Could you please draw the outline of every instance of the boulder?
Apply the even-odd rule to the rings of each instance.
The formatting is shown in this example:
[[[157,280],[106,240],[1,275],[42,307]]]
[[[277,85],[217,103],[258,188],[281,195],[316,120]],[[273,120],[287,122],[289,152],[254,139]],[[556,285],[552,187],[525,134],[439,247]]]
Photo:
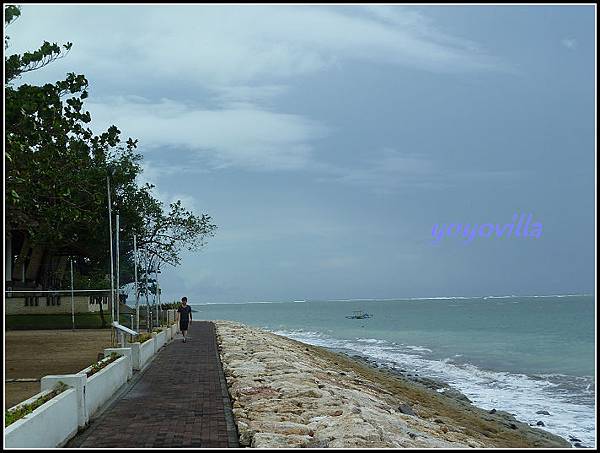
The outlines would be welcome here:
[[[305,447],[313,442],[313,438],[307,435],[288,435],[272,433],[256,433],[252,439],[251,448],[283,448],[290,447],[294,448],[301,447]]]
[[[398,411],[403,414],[413,416],[417,416],[415,412],[412,409],[410,405],[406,404],[402,404],[398,407]]]

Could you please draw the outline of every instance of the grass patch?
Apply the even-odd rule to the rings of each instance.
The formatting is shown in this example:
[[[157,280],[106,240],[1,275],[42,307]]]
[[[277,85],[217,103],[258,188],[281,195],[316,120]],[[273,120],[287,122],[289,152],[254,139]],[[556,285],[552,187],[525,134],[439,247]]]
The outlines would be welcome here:
[[[59,382],[53,391],[46,395],[41,397],[37,399],[33,402],[28,404],[18,406],[15,410],[9,410],[5,411],[5,427],[6,427],[29,414],[39,407],[64,391],[68,388],[63,382]]]
[[[72,318],[71,314],[41,314],[37,315],[9,315],[5,316],[5,325],[7,330],[41,330],[68,329],[72,329]],[[102,329],[102,321],[99,313],[81,313],[75,315],[75,329]],[[127,326],[131,323],[128,315],[120,316],[121,324]],[[109,313],[105,313],[106,329],[110,328],[111,318]]]

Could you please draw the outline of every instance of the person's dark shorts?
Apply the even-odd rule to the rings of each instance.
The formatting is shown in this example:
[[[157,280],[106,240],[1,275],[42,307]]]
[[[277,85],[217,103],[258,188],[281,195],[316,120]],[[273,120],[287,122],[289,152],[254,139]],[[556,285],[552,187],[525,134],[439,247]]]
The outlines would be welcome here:
[[[180,331],[188,331],[189,321],[187,321],[181,320],[179,325],[180,327]]]

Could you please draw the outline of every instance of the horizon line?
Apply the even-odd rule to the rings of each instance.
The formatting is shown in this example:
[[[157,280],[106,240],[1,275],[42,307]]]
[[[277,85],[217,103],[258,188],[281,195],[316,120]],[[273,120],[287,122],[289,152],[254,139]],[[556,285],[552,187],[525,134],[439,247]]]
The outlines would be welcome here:
[[[344,299],[321,299],[317,298],[311,299],[306,299],[263,301],[222,302],[210,302],[188,303],[190,305],[212,305],[243,304],[265,304],[288,303],[324,302],[342,302],[365,301],[378,301],[411,300],[441,300],[464,299],[484,299],[511,298],[530,297],[534,298],[553,297],[566,297],[589,296],[596,296],[592,293],[577,293],[579,294],[567,293],[569,294],[517,295],[497,295],[475,296],[444,296],[422,297],[407,297],[385,298],[366,298]]]

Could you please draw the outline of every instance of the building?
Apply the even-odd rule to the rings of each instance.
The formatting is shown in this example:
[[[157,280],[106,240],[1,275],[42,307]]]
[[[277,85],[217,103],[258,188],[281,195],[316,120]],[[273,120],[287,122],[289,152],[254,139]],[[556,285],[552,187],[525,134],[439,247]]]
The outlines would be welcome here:
[[[33,246],[29,243],[26,231],[13,230],[6,233],[5,238],[5,287],[4,302],[5,314],[9,315],[20,314],[52,314],[71,313],[71,295],[64,283],[68,277],[70,261],[68,251],[59,252],[43,246]],[[103,311],[110,313],[110,291],[87,293],[75,291],[73,302],[75,313],[85,313]]]
[[[5,297],[5,315],[34,314],[72,314],[71,294],[66,293],[28,293],[24,294],[6,292]],[[110,314],[110,291],[105,294],[101,293],[94,293],[94,295],[86,295],[78,294],[73,297],[74,313],[83,313],[100,312],[100,306],[105,313]]]

